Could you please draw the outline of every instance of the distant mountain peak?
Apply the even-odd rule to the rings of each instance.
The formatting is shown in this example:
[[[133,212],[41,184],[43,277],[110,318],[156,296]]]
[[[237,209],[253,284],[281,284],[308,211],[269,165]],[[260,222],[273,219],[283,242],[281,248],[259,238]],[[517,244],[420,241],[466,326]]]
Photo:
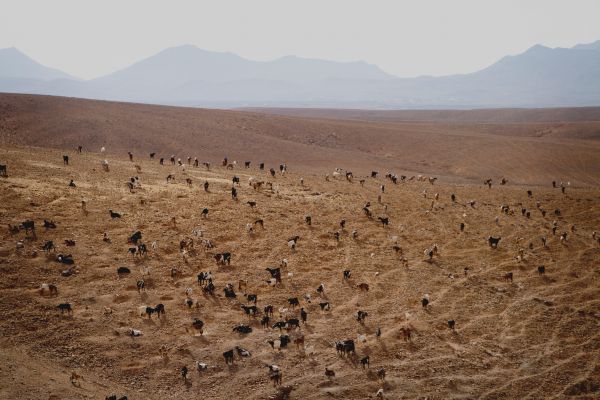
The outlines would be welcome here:
[[[600,50],[600,40],[598,40],[593,42],[585,44],[578,44],[572,47],[572,49],[583,50]]]
[[[551,51],[552,49],[552,48],[545,46],[541,44],[535,44],[535,45],[529,48],[525,53],[530,53],[547,51]]]
[[[11,78],[34,79],[45,81],[60,79],[77,79],[70,75],[57,69],[47,67],[39,63],[28,56],[15,47],[0,49],[0,78]]]

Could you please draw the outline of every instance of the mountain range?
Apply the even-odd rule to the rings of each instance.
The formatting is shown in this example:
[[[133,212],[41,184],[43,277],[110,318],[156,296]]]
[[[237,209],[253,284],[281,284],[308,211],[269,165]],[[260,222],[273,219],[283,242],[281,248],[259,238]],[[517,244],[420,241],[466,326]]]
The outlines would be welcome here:
[[[40,94],[158,104],[229,108],[236,107],[310,107],[395,109],[404,108],[471,108],[600,106],[600,41],[588,44],[580,44],[570,48],[553,48],[537,45],[516,56],[506,56],[485,69],[473,73],[438,77],[399,78],[386,73],[377,66],[363,62],[337,62],[288,56],[265,62],[252,61],[231,53],[209,52],[190,45],[172,47],[123,69],[96,79],[80,80],[61,71],[43,66],[15,48],[0,49],[0,92]]]

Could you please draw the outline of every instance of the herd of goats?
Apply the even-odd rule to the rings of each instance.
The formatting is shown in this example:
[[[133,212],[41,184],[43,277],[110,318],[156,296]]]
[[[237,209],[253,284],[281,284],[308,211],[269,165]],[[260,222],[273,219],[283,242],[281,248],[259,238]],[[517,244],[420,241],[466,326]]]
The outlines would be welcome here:
[[[253,319],[261,315],[260,325],[264,328],[272,328],[280,333],[277,339],[269,340],[268,344],[274,349],[280,350],[292,343],[299,348],[304,348],[304,335],[289,335],[298,330],[307,322],[308,314],[296,296],[288,298],[286,308],[279,308],[279,320],[273,320],[275,306],[268,304],[260,308],[257,305],[258,295],[246,293],[247,281],[239,280],[237,290],[242,293],[248,303],[240,306],[242,312]],[[353,338],[334,342],[335,349],[340,356],[347,357],[365,368],[369,368],[369,356],[359,357],[356,353],[356,346]],[[282,386],[283,372],[278,365],[268,364],[268,377],[278,389],[275,399],[287,399],[292,390],[292,386]],[[137,231],[128,238],[128,250],[133,257],[144,257],[150,249],[142,241],[142,231]],[[8,225],[11,235],[17,235],[21,230],[25,231],[27,239],[36,239],[36,223],[31,219],[16,225]],[[215,296],[216,287],[210,271],[197,274],[198,283],[206,296]],[[55,254],[55,261],[66,266],[61,272],[61,276],[69,276],[77,272],[72,254]],[[236,357],[243,359],[252,356],[249,350],[237,346],[222,353],[226,365],[233,364]],[[279,268],[266,268],[269,278],[266,284],[277,287],[282,281],[282,267],[287,267],[287,260],[283,259]],[[150,318],[154,315],[160,319],[166,312],[164,304],[153,306],[139,306],[139,314]],[[408,177],[387,173],[386,178],[394,184],[408,180],[428,181],[433,186],[437,178],[418,176]],[[341,179],[354,180],[353,173],[336,169],[331,175],[327,174],[324,179]],[[44,295],[58,296],[58,287],[54,284],[42,283],[39,290]],[[213,256],[218,265],[230,265],[232,253],[224,252]],[[187,238],[180,241],[180,252],[184,255],[194,247],[194,239]],[[194,317],[190,327],[201,336],[204,331],[204,321]],[[237,298],[236,287],[229,283],[222,289],[226,298]],[[259,191],[263,185],[273,190],[272,184],[250,178],[249,185]],[[252,332],[252,326],[245,324],[233,326],[233,331],[244,335]],[[425,258],[431,260],[438,254],[438,244],[424,250]],[[200,230],[194,230],[193,234],[199,238],[203,246],[208,249],[214,246],[210,240],[203,238]],[[191,308],[198,304],[192,297],[192,289],[187,287],[185,305]],[[61,303],[56,307],[62,313],[73,314],[73,306],[69,303]],[[241,183],[238,176],[232,178],[231,197],[237,201],[236,184]],[[132,191],[140,186],[139,177],[132,177],[126,184]],[[361,208],[367,218],[374,219],[371,205],[369,201]],[[400,331],[405,341],[411,341],[411,327],[402,327]],[[229,162],[226,157],[221,163],[228,171],[237,168],[237,161]],[[490,247],[496,249],[502,238],[488,236],[487,240]],[[169,162],[185,170],[187,164],[173,155]],[[259,219],[245,226],[250,234],[257,226],[263,226],[263,220]],[[295,236],[286,240],[290,250],[295,251],[299,236]],[[55,244],[49,240],[44,242],[42,250],[48,253],[55,250]],[[402,255],[402,248],[397,243],[392,247],[406,266],[408,261]],[[378,368],[375,373],[380,382],[385,382],[386,372],[384,368]],[[201,373],[209,368],[208,364],[197,361],[194,368]],[[117,267],[118,276],[123,277],[131,273],[129,267]],[[369,313],[363,311],[357,311],[356,320],[362,324]],[[56,228],[56,222],[44,219],[43,226],[46,230]],[[332,306],[324,300],[318,303],[321,311],[326,313]],[[390,223],[388,216],[379,216],[377,219],[385,229]],[[187,381],[189,372],[187,365],[179,369],[182,379]],[[138,292],[145,291],[146,282],[142,278],[136,282]],[[199,167],[199,159],[188,157],[187,166]],[[121,213],[108,209],[110,219],[121,219]],[[507,205],[502,205],[501,213],[514,214],[515,210]],[[330,379],[336,376],[333,369],[325,368],[324,375]],[[370,286],[366,283],[359,283],[356,288],[367,293]],[[130,328],[129,333],[132,337],[142,336],[142,331]],[[429,303],[429,295],[424,293],[421,304],[425,309]],[[322,282],[316,290],[320,297],[325,292],[325,286]],[[116,395],[106,396],[106,400],[127,400],[126,395],[117,399]],[[104,171],[110,171],[108,160],[102,160],[101,165]],[[342,277],[347,282],[351,275],[351,270],[344,270]],[[522,207],[520,213],[530,219],[531,211]],[[7,165],[0,165],[0,175],[7,176]],[[286,174],[287,164],[280,164],[279,174]],[[561,232],[560,242],[567,242],[568,232]],[[172,267],[171,275],[174,279],[182,272]],[[447,328],[454,330],[456,322],[448,319]],[[545,216],[547,211],[536,201],[537,209]],[[560,187],[565,194],[565,184],[553,182],[553,187]],[[17,241],[17,251],[21,251],[25,246],[23,241]],[[312,217],[305,214],[304,223],[311,225]],[[75,241],[67,240],[63,243],[68,247],[75,246]],[[204,208],[201,212],[201,217],[206,218],[210,210]],[[554,221],[551,232],[555,235],[559,225]],[[600,244],[600,236],[593,232],[591,237]],[[538,266],[538,274],[545,274],[545,266]],[[512,271],[502,277],[512,282]],[[69,166],[69,158],[66,154],[63,158],[63,164]],[[376,397],[383,397],[383,387],[376,392]],[[111,242],[108,233],[104,233],[104,242]],[[277,172],[270,167],[269,174],[274,178]],[[346,220],[338,223],[342,231],[345,227]],[[209,184],[207,180],[203,185],[205,191],[209,191]],[[359,233],[353,229],[351,237],[356,239]],[[211,164],[203,161],[204,168],[210,170]],[[547,246],[546,237],[541,237],[543,247]],[[385,193],[385,185],[381,184],[379,188],[381,193]],[[259,170],[265,170],[265,163],[259,163]],[[82,201],[83,212],[87,214],[86,203]],[[358,341],[366,341],[365,335],[359,335]],[[381,337],[381,329],[377,328],[375,336]],[[340,240],[339,231],[333,234],[336,240]],[[302,300],[310,301],[310,294],[306,294]],[[491,188],[492,179],[483,182]],[[167,176],[167,182],[173,181],[174,175]],[[555,216],[560,216],[560,209],[554,209]],[[250,168],[251,163],[246,161],[243,168]],[[375,178],[379,175],[373,170],[370,177]],[[296,316],[288,311],[300,309]],[[452,193],[451,201],[456,203],[456,196]],[[160,157],[159,163],[164,166],[165,160]],[[249,200],[250,207],[255,207],[256,203]],[[72,179],[68,186],[75,187],[75,183]],[[503,185],[508,182],[503,178],[499,183]],[[156,241],[149,246],[156,250]],[[155,153],[150,153],[150,159],[155,159]],[[129,160],[133,162],[133,155],[130,151]],[[532,191],[527,191],[528,197],[532,197]],[[466,227],[461,222],[460,231]],[[191,178],[185,181],[191,186]],[[76,385],[76,379],[72,377],[72,382]],[[83,152],[81,145],[77,151]],[[112,312],[107,307],[104,312]],[[366,181],[361,178],[360,185]],[[106,152],[103,146],[101,153]],[[571,231],[576,229],[573,224]],[[474,206],[474,200],[469,205]]]

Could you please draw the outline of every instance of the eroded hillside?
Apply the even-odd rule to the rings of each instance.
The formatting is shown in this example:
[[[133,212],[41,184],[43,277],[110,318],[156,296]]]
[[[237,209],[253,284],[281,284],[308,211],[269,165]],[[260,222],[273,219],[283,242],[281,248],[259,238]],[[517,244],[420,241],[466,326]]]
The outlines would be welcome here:
[[[596,398],[599,392],[600,320],[600,244],[591,237],[600,225],[599,190],[567,188],[566,195],[551,187],[461,185],[413,180],[394,185],[388,179],[355,177],[354,182],[310,174],[291,164],[290,173],[272,178],[255,167],[237,169],[165,166],[134,153],[133,163],[124,155],[107,157],[111,172],[101,170],[100,155],[6,146],[0,150],[2,162],[8,164],[9,177],[0,179],[0,222],[5,226],[30,219],[36,222],[37,240],[28,240],[23,230],[13,235],[3,230],[0,281],[2,364],[0,398],[100,398],[113,393],[133,399],[230,398],[264,399],[275,393],[264,364],[277,364],[283,372],[283,385],[293,386],[292,398],[372,398],[381,386],[387,398]],[[240,304],[250,304],[237,288],[239,279],[247,281],[246,293],[257,294],[259,310],[269,303],[276,308],[271,323],[279,321],[280,308],[288,308],[287,318],[297,317],[301,306],[308,312],[308,323],[288,333],[293,339],[304,335],[305,346],[274,350],[266,342],[279,336],[279,330],[264,327],[241,311]],[[332,342],[344,339],[355,339],[357,359],[370,356],[370,370],[362,369],[355,359],[338,355]],[[126,238],[139,229],[150,250],[146,257],[131,256]],[[216,288],[215,296],[203,295],[196,274],[211,270]],[[238,345],[253,354],[226,367],[222,353]],[[166,313],[163,318],[139,316],[138,306],[164,304]],[[60,275],[68,266],[55,261],[57,254],[72,253],[77,272],[67,278]],[[283,258],[282,284],[272,288],[266,281],[271,277],[264,268],[279,266]],[[38,289],[41,283],[55,283],[59,289],[56,296],[40,296]],[[216,248],[206,250],[191,232],[198,227]],[[250,177],[273,183],[273,189],[255,190],[247,183]],[[231,266],[216,265],[214,253],[232,252]],[[195,237],[195,247],[185,254],[179,251],[180,240]],[[237,202],[230,197],[232,175],[240,177]],[[235,324],[250,324],[253,333],[243,335],[231,332]],[[141,187],[131,192],[125,184],[131,176],[140,176]],[[227,299],[222,290],[227,283],[235,285],[237,299]],[[440,252],[429,261],[423,250],[437,243]],[[56,305],[67,302],[73,306],[73,315],[61,314]],[[489,235],[502,237],[497,249],[490,248],[486,240]],[[246,224],[262,219],[265,226],[248,233]],[[205,323],[202,337],[192,326],[194,317]],[[188,286],[198,307],[184,305]],[[41,246],[51,239],[58,249],[45,254]],[[290,250],[286,239],[299,235],[296,251]],[[355,320],[358,310],[369,312],[364,325]],[[361,208],[370,201],[374,219],[367,218]],[[404,342],[400,329],[409,327],[413,340]],[[374,371],[386,368],[385,384],[380,383]],[[53,219],[57,229],[43,229],[43,219]],[[195,372],[196,360],[208,364],[208,371]],[[127,266],[132,274],[118,277],[117,267]],[[385,229],[376,217],[387,215],[391,224]],[[286,299],[298,296],[300,307],[291,308]],[[186,383],[179,372],[183,365],[191,370]],[[142,330],[142,337],[129,337],[130,328]],[[82,376],[74,386],[69,379],[72,371]],[[326,288],[322,300],[315,290],[322,282]],[[318,302],[330,302],[331,311],[321,311]],[[136,281],[143,279],[147,289],[138,293]],[[335,378],[325,378],[325,367],[335,370]],[[110,219],[109,208],[122,214],[122,218]],[[420,304],[425,293],[431,297],[426,309]],[[509,205],[514,214],[502,214],[500,206]],[[351,269],[351,278],[344,282],[341,271]],[[63,165],[62,153],[71,155],[69,166]],[[368,283],[369,292],[358,290],[358,283]],[[449,319],[456,320],[455,332],[446,326]],[[312,226],[303,222],[306,213],[312,216]],[[66,238],[76,241],[74,248],[64,245]],[[170,269],[177,268],[182,274],[173,279]],[[530,219],[521,214],[521,206],[531,212]],[[204,207],[210,209],[206,220],[200,216]],[[550,230],[555,219],[558,225],[556,236]],[[568,233],[566,243],[558,240],[563,231]],[[546,266],[545,275],[537,274],[540,264]],[[392,248],[396,244],[402,248],[402,256]],[[512,271],[512,283],[502,277]],[[542,245],[541,236],[547,237],[547,249]],[[87,215],[82,209],[81,201],[86,200]],[[165,180],[172,172],[174,184]],[[209,193],[201,187],[208,180]],[[111,243],[102,241],[106,231]],[[338,224],[346,219],[344,231]],[[538,201],[546,216],[535,206]]]

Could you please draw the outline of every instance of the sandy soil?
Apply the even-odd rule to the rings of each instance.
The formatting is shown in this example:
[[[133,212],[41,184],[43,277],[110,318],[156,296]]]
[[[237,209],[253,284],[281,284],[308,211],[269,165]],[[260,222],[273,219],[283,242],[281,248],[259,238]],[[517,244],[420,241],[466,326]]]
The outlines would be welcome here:
[[[0,163],[8,165],[9,177],[0,179],[0,225],[15,224],[30,218],[36,221],[37,240],[27,240],[24,230],[13,236],[5,228],[0,235],[0,399],[102,399],[112,393],[132,399],[161,399],[224,398],[265,399],[277,392],[267,377],[266,362],[281,366],[284,384],[293,386],[292,399],[371,399],[381,386],[387,399],[484,399],[599,398],[600,390],[600,244],[591,238],[594,230],[600,232],[600,190],[596,187],[568,188],[565,195],[549,186],[458,184],[442,177],[433,185],[415,180],[395,185],[384,178],[367,178],[363,187],[357,180],[371,168],[356,172],[355,183],[339,180],[326,181],[318,161],[310,168],[289,161],[291,173],[273,178],[255,168],[234,170],[163,166],[138,154],[179,136],[147,138],[141,134],[148,126],[140,123],[140,131],[125,137],[111,135],[110,144],[117,148],[137,145],[133,163],[123,154],[107,154],[111,172],[101,171],[99,154],[9,145],[0,146]],[[278,330],[265,329],[242,313],[239,305],[247,303],[240,292],[234,301],[223,297],[223,286],[246,279],[249,293],[258,294],[258,306],[275,305],[275,320],[289,297],[312,294],[313,302],[300,301],[308,313],[308,323],[289,335],[305,335],[305,348],[272,349],[265,341],[278,337]],[[34,99],[30,118],[3,113],[3,126],[16,126],[11,137],[59,147],[83,138],[98,147],[106,138],[95,138],[91,115],[111,103],[90,102],[92,109],[82,111],[80,124],[55,126],[49,109],[35,110],[45,102]],[[565,173],[576,164],[588,169],[595,150],[569,143],[559,170]],[[207,251],[198,245],[184,259],[178,243],[199,226],[216,247]],[[337,355],[332,342],[351,338],[357,341],[357,357],[370,356],[370,370],[361,369],[354,359]],[[149,109],[147,125],[190,111],[130,105],[120,118]],[[145,244],[158,243],[146,258],[131,258],[126,239],[140,229]],[[266,266],[277,266],[284,257],[288,260],[281,287],[268,287]],[[517,145],[496,161],[507,168],[526,157],[527,144]],[[203,296],[195,275],[212,270],[217,296]],[[221,353],[239,344],[253,354],[226,367]],[[72,253],[78,273],[69,277],[59,275],[65,266],[54,261],[57,253]],[[167,313],[162,319],[138,316],[138,306],[164,303]],[[247,184],[250,176],[274,183],[274,190],[255,191]],[[368,200],[375,216],[389,215],[388,229],[360,211]],[[217,266],[211,254],[226,251],[233,253],[232,266]],[[325,283],[325,299],[332,304],[331,312],[320,312],[317,286]],[[538,164],[527,175],[545,179],[558,170]],[[41,296],[37,290],[42,282],[58,285],[58,296]],[[230,178],[240,176],[239,201],[230,199]],[[266,227],[248,235],[245,225],[261,217]],[[33,126],[35,111],[51,119],[40,126],[53,127],[47,131]],[[242,336],[231,331],[239,323],[251,324],[254,332]],[[194,317],[205,321],[204,336],[197,335],[190,325]],[[183,303],[189,286],[200,307],[187,308]],[[137,174],[143,186],[131,193],[124,183]],[[56,306],[64,301],[73,304],[73,315],[61,315]],[[423,251],[437,242],[440,253],[429,262]],[[350,162],[334,149],[327,153],[340,166]],[[489,235],[502,236],[498,249],[490,248],[485,239]],[[338,244],[333,236],[341,219],[348,221]],[[40,247],[49,239],[59,248],[46,255]],[[210,150],[209,142],[204,144],[214,163],[223,156],[223,151]],[[300,235],[296,252],[289,250],[286,238]],[[396,240],[409,264],[405,266],[392,248]],[[379,382],[373,371],[383,367],[387,371],[386,383]],[[410,326],[413,340],[405,343],[399,329]],[[195,360],[207,363],[210,369],[198,374],[194,369]],[[118,278],[117,266],[129,266],[132,275]],[[355,321],[358,309],[369,312],[364,325]],[[43,218],[55,220],[57,229],[43,229]],[[129,328],[141,329],[144,336],[133,338],[126,335]],[[185,364],[191,371],[185,383],[178,371]],[[143,277],[147,291],[138,293],[135,282]],[[501,214],[500,205],[509,204],[515,215]],[[305,146],[287,139],[292,153]],[[109,208],[122,213],[122,219],[110,219]],[[344,268],[353,271],[348,283],[341,278]],[[426,292],[432,301],[426,309],[420,304]],[[323,376],[326,367],[336,371],[333,380]],[[182,276],[171,279],[171,267],[180,268]],[[69,379],[73,371],[82,376],[74,386]],[[358,291],[357,283],[369,283],[369,292]],[[104,118],[111,121],[120,108],[113,108]],[[211,183],[209,194],[200,187],[205,179]],[[242,143],[228,142],[244,156]],[[558,234],[568,231],[568,241],[561,244]],[[225,115],[215,111],[197,111],[192,114]],[[202,207],[210,208],[207,220],[200,217]],[[312,227],[303,222],[306,213],[312,214]],[[63,165],[62,154],[70,154],[70,166]],[[446,327],[449,319],[456,320],[455,332]],[[530,219],[520,214],[521,206],[531,211]],[[536,206],[537,200],[548,213],[544,218]],[[506,272],[513,272],[514,282],[502,279]],[[75,247],[65,247],[64,239],[76,240]],[[176,174],[175,183],[166,183],[168,173]],[[554,219],[558,224],[557,236],[550,231]],[[87,215],[81,210],[81,199],[87,200]],[[311,162],[305,152],[294,159]],[[110,234],[111,243],[102,242],[103,232]],[[536,273],[539,265],[546,266],[546,275]],[[540,237],[548,237],[548,248],[543,248]],[[383,183],[382,205],[376,200]],[[78,115],[70,110],[62,122]],[[142,275],[142,266],[151,268],[149,275]],[[366,335],[366,343],[358,342],[358,335]],[[582,150],[575,160],[568,154]],[[74,178],[77,188],[66,186]],[[349,237],[356,228],[358,239]],[[522,248],[523,260],[515,259]],[[374,337],[379,326],[383,336]],[[71,100],[61,100],[66,108]]]

